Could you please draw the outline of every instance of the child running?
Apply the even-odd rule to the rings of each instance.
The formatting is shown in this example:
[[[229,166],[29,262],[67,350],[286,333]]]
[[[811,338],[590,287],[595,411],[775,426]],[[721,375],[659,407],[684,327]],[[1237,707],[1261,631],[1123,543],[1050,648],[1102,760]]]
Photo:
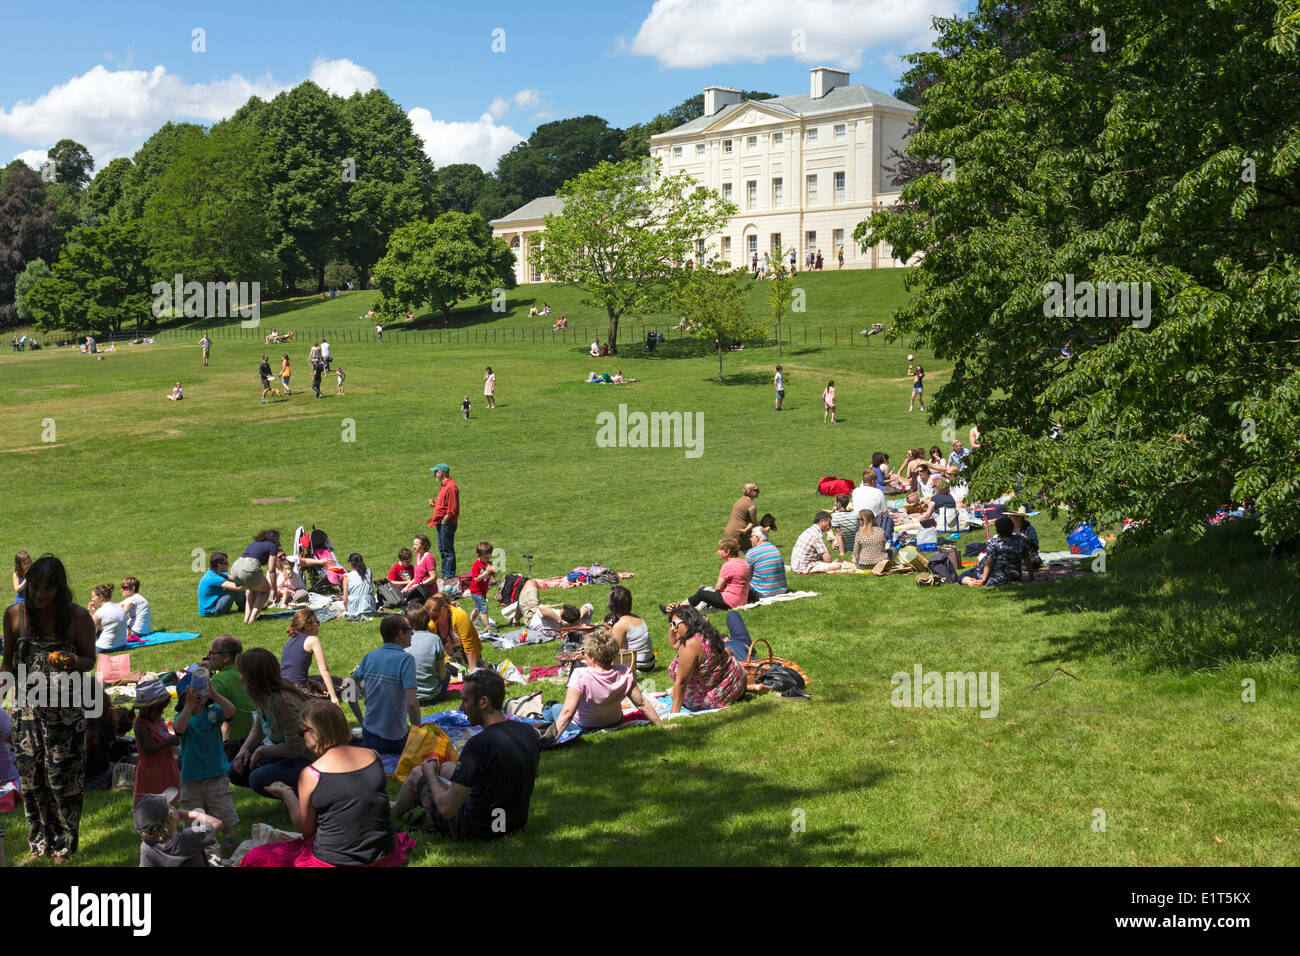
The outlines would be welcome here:
[[[464,418],[468,421],[470,417],[471,402],[469,396],[467,395],[463,398],[462,407]]]
[[[337,382],[337,396],[344,396],[344,383],[346,378],[346,374],[341,366],[336,369],[335,370]]]

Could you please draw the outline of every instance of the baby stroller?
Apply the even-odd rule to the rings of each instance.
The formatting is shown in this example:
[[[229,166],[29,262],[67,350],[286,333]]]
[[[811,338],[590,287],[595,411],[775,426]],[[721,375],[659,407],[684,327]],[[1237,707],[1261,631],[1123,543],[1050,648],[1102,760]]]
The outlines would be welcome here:
[[[334,553],[332,542],[326,532],[318,530],[314,525],[309,533],[300,525],[296,534],[299,556],[314,558],[327,562],[324,567],[316,566],[303,568],[303,579],[309,592],[325,595],[340,594],[343,578],[346,573]]]

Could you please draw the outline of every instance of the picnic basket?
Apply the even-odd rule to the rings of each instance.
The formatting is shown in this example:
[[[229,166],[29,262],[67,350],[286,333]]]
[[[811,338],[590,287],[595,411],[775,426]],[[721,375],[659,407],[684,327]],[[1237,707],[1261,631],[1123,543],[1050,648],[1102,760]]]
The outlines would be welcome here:
[[[793,670],[801,676],[806,684],[810,683],[808,676],[795,662],[774,656],[769,642],[760,637],[751,644],[748,658],[741,663],[745,671],[747,683],[752,684],[757,683],[766,669],[775,664],[780,664]],[[756,647],[761,641],[767,648],[767,657],[754,657]]]

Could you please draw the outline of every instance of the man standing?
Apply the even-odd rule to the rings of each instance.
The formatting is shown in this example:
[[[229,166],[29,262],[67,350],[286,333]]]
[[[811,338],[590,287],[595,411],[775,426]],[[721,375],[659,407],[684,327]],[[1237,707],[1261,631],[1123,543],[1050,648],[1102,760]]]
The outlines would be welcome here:
[[[484,384],[484,392],[487,408],[495,408],[495,398],[494,398],[496,378],[495,374],[490,366],[485,369]]]
[[[738,541],[742,552],[750,547],[750,533],[758,521],[755,501],[761,491],[757,483],[749,482],[744,486],[741,497],[732,505],[731,514],[722,536],[734,538]]]
[[[320,346],[321,350],[321,359],[325,371],[331,371],[331,355],[330,346],[328,342],[322,339]]]
[[[464,680],[461,709],[471,723],[484,729],[466,743],[457,762],[441,763],[433,757],[414,769],[403,786],[393,811],[396,817],[421,808],[427,826],[454,840],[491,840],[522,829],[526,826],[534,784],[540,770],[540,743],[537,733],[528,725],[506,719],[501,712],[506,689],[501,675],[488,668],[472,671]]]
[[[449,465],[440,462],[433,470],[440,485],[438,495],[428,503],[434,508],[434,515],[427,524],[436,527],[438,548],[441,560],[441,578],[446,579],[456,577],[456,564],[454,550],[454,539],[460,512],[458,487],[449,474]]]
[[[842,563],[832,560],[826,545],[825,535],[831,529],[831,513],[821,510],[815,515],[812,525],[799,536],[792,551],[791,564],[793,572],[798,574],[839,570]],[[844,562],[850,566],[852,562]]]
[[[855,516],[860,510],[870,510],[877,519],[886,511],[886,502],[884,494],[877,486],[877,473],[875,467],[868,467],[863,470],[862,484],[853,491],[850,507]]]
[[[209,364],[210,351],[211,345],[211,341],[205,332],[202,337],[200,343],[202,351],[203,365],[206,368]]]
[[[785,394],[783,378],[783,369],[781,365],[777,365],[774,379],[774,383],[776,395],[775,402],[775,409],[778,411],[782,410],[782,404]]]
[[[278,391],[273,390],[271,376],[272,373],[268,355],[264,354],[259,369],[259,375],[261,379],[263,387],[261,398],[261,404],[267,404],[267,395],[272,392],[278,395]]]
[[[223,634],[211,641],[206,661],[211,673],[210,681],[213,690],[233,704],[236,713],[222,724],[221,731],[225,753],[228,760],[233,760],[240,750],[251,729],[253,712],[257,709],[244,687],[235,664],[235,659],[242,650],[242,644],[234,635]]]

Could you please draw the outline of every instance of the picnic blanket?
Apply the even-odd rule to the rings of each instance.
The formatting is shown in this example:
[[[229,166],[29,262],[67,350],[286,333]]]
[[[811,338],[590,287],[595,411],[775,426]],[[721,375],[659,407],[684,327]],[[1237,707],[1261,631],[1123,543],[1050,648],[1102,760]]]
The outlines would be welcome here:
[[[1091,572],[1077,566],[1069,566],[1062,564],[1046,566],[1036,571],[1033,582],[1029,580],[1027,573],[1022,572],[1021,579],[1022,583],[1037,583],[1045,581],[1053,581],[1073,577],[1090,576]]]
[[[552,588],[569,588],[583,586],[586,582],[585,578],[578,580],[569,580],[566,574],[560,576],[543,579],[536,579],[539,589]],[[634,577],[634,572],[618,572],[619,581]]]
[[[127,644],[113,653],[120,651],[127,651],[154,645],[175,642],[192,640],[200,637],[200,632],[177,632],[155,631],[138,639],[128,638]]]
[[[434,723],[450,738],[458,753],[463,749],[468,740],[482,731],[482,726],[471,725],[465,714],[458,710],[448,710],[424,717],[422,723]],[[543,749],[549,749],[569,743],[579,736],[578,728],[571,723],[557,741]],[[506,719],[528,724],[546,723],[535,719],[505,715]]]
[[[345,609],[341,601],[327,596],[309,592],[307,604],[292,604],[286,608],[265,609],[259,614],[259,618],[269,620],[290,619],[298,609],[309,608],[316,612],[318,621],[323,622],[343,616]]]
[[[480,637],[486,638],[497,650],[508,650],[521,645],[546,643],[556,640],[556,636],[544,631],[536,630],[531,632],[524,628],[518,628],[513,630],[491,634],[480,634]]]
[[[781,602],[819,596],[818,592],[804,591],[796,591],[765,597],[756,602],[743,605],[736,608],[733,610],[743,610],[755,607],[768,605]]]

